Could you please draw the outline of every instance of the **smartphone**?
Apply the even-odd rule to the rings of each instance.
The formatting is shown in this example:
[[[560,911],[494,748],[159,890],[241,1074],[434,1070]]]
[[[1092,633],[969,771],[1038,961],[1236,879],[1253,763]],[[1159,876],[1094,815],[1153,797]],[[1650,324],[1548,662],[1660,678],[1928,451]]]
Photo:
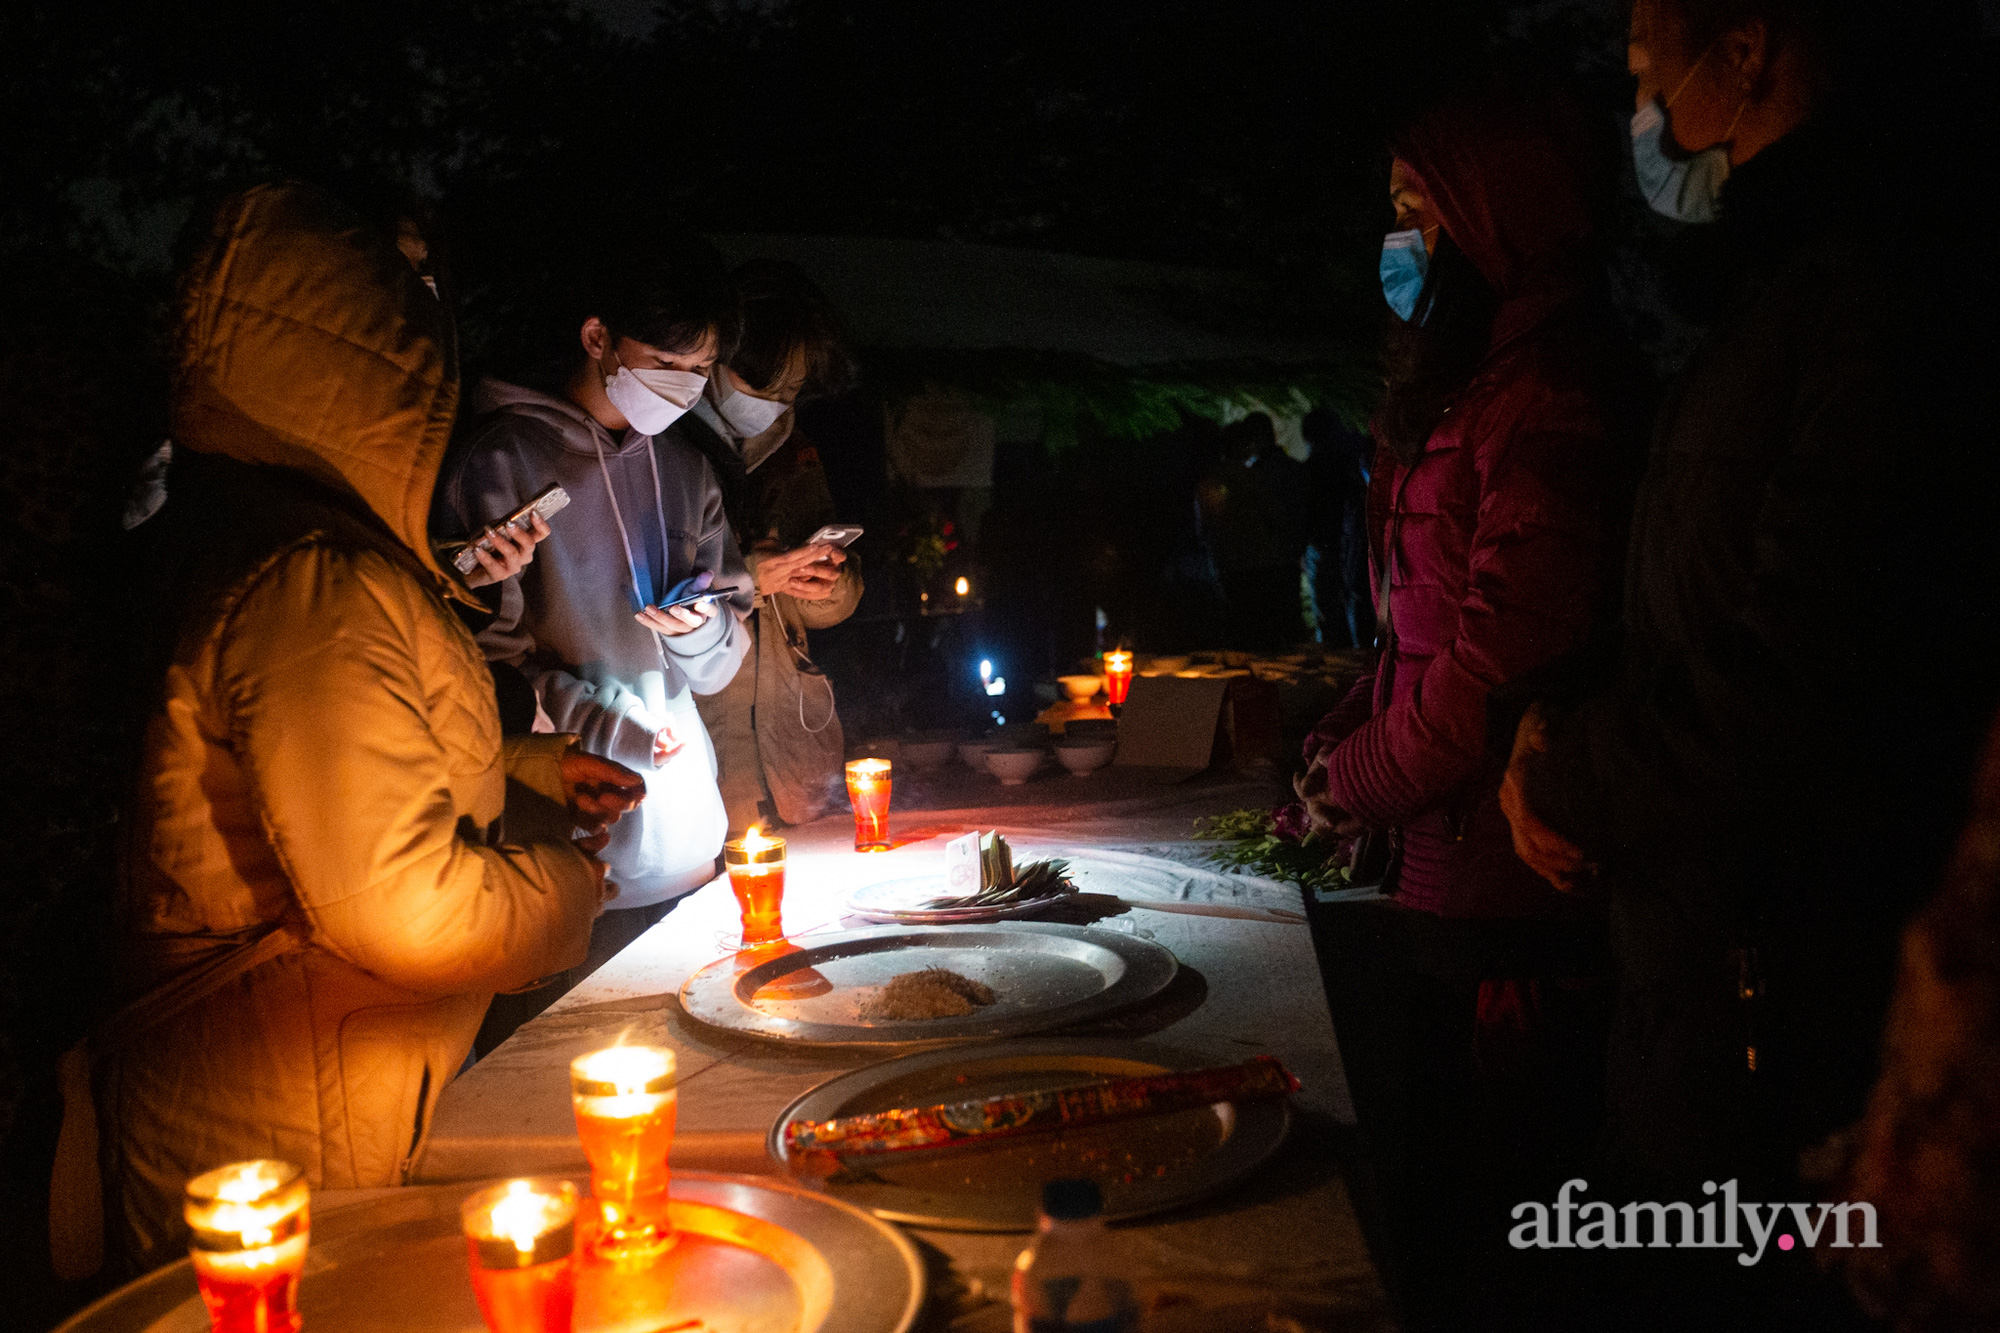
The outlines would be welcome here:
[[[538,513],[545,522],[569,504],[571,499],[562,485],[552,483],[503,520],[493,525],[491,529],[524,529],[530,526],[529,517]],[[469,575],[478,565],[476,549],[492,550],[491,536],[482,534],[479,538],[460,547],[452,559],[453,565],[461,575]]]
[[[664,600],[656,606],[662,610],[715,602],[728,590],[712,590],[713,576],[701,570],[681,581],[668,591]]]
[[[808,541],[807,545],[824,543],[844,548],[850,545],[864,533],[863,527],[856,525],[827,525],[818,530]]]

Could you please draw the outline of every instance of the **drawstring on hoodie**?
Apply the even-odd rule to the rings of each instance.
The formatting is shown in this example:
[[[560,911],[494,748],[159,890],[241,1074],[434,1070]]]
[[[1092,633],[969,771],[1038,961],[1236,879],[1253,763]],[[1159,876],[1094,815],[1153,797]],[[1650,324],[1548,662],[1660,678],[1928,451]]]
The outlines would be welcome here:
[[[606,487],[628,565],[628,569],[636,599],[642,608],[648,605],[638,574],[636,562],[598,432],[593,430],[592,439],[601,473]],[[663,491],[656,456],[649,440],[646,452],[651,466],[655,489],[656,516],[659,526],[663,563],[670,561],[664,517]],[[671,675],[661,633],[649,626],[664,676]],[[663,569],[663,577],[671,571]],[[667,719],[659,719],[663,725]]]

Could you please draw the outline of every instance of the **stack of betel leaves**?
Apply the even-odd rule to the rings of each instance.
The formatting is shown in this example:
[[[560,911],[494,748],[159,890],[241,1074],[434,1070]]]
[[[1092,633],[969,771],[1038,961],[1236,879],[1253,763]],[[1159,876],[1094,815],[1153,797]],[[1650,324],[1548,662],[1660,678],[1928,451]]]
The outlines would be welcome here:
[[[926,909],[1003,906],[1045,898],[1052,898],[1075,892],[1075,886],[1066,876],[1068,862],[1054,859],[1031,862],[1016,868],[1006,839],[997,832],[969,834],[946,845],[946,880],[955,893],[923,903]]]

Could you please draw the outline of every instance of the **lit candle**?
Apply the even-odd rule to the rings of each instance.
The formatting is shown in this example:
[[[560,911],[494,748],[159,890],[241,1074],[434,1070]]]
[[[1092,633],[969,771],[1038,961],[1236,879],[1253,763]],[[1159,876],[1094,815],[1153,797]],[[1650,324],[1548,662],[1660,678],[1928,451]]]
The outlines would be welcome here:
[[[775,944],[783,939],[782,906],[786,872],[785,839],[763,835],[757,826],[752,826],[742,838],[725,843],[724,858],[731,886],[739,904],[742,946],[747,949]]]
[[[961,576],[956,579],[955,586],[955,594],[961,598],[969,596],[970,587],[968,578]]]
[[[573,1105],[582,1146],[590,1166],[600,1225],[597,1251],[613,1259],[651,1259],[675,1241],[669,1218],[669,1155],[676,1125],[677,1101],[674,1053],[666,1049],[641,1046],[614,1046],[579,1057],[571,1064]]]
[[[568,1181],[519,1179],[481,1190],[463,1201],[461,1212],[475,1297],[488,1327],[496,1333],[570,1333],[575,1291],[573,1258],[578,1192]]]
[[[1107,698],[1111,705],[1122,705],[1126,700],[1132,680],[1134,665],[1134,656],[1132,652],[1123,649],[1106,651],[1103,659]]]
[[[890,761],[879,759],[859,759],[847,763],[845,767],[846,782],[855,820],[855,847],[857,851],[885,851],[891,849],[888,821],[892,784]]]
[[[192,1234],[190,1251],[199,1289],[217,1333],[297,1333],[301,1323],[297,1308],[297,1290],[309,1239],[308,1187],[298,1167],[286,1162],[266,1159],[233,1163],[193,1178],[185,1187],[184,1216]]]

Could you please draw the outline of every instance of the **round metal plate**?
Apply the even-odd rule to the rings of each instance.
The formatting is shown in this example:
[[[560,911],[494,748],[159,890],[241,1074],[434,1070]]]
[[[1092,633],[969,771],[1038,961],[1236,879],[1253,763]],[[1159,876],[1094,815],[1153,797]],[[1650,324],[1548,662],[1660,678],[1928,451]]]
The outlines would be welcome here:
[[[914,905],[945,895],[945,885],[942,875],[904,878],[870,885],[851,894],[844,903],[848,913],[861,919],[889,924],[968,924],[1028,916],[1066,901],[1068,894],[994,906],[942,908],[924,908]]]
[[[636,1333],[663,1328],[699,1328],[705,1333],[908,1333],[925,1294],[922,1262],[907,1238],[858,1208],[774,1179],[676,1171],[673,1181],[673,1219],[683,1238],[655,1270],[641,1275],[613,1276],[597,1265],[579,1267],[576,1333]],[[480,1184],[407,1188],[317,1216],[299,1297],[305,1326],[319,1333],[464,1333],[484,1327],[470,1285],[458,1204]],[[183,1259],[111,1294],[64,1323],[57,1333],[204,1333],[210,1325],[189,1264]]]
[[[811,937],[812,943],[781,955],[737,954],[703,967],[683,985],[679,997],[685,1013],[702,1023],[763,1037],[815,1045],[898,1045],[1022,1035],[1095,1019],[1150,998],[1170,984],[1179,966],[1169,949],[1137,937],[1059,924],[1019,922],[1002,925],[876,928]],[[964,1016],[895,1020],[864,1017],[864,1012],[883,987],[897,975],[934,967],[945,968],[993,988],[997,1000]]]
[[[846,1158],[843,1170],[820,1185],[826,1192],[893,1222],[955,1230],[1026,1231],[1035,1226],[1041,1183],[1052,1178],[1085,1177],[1100,1183],[1109,1217],[1124,1219],[1174,1208],[1223,1190],[1259,1167],[1280,1147],[1289,1128],[1289,1104],[1275,1100],[1213,1106],[970,1147],[911,1154]],[[773,1158],[793,1169],[784,1149],[784,1127],[795,1122],[1084,1084],[1099,1078],[1133,1076],[1214,1065],[1216,1058],[1152,1044],[1077,1038],[1045,1038],[913,1054],[842,1075],[805,1093],[778,1117],[766,1142]]]

